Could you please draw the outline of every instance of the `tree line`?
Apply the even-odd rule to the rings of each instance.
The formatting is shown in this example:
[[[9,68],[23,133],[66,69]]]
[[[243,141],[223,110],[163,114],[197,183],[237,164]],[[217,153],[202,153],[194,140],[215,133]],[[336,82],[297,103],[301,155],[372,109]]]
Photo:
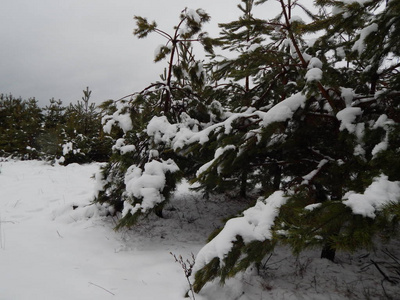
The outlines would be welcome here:
[[[0,155],[4,157],[13,157],[23,159],[43,159],[57,161],[64,164],[74,163],[85,163],[95,161],[107,161],[110,155],[113,137],[104,135],[102,128],[101,119],[108,109],[104,106],[97,107],[94,103],[90,103],[91,91],[87,88],[83,92],[83,98],[64,107],[61,100],[50,99],[48,104],[44,108],[39,106],[35,98],[24,99],[8,94],[0,94]]]

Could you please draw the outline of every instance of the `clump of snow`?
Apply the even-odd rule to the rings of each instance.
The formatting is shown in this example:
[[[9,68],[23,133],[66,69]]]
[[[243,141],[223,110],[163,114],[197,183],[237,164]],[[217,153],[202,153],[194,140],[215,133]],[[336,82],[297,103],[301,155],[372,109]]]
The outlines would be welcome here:
[[[191,19],[197,23],[200,23],[201,22],[201,18],[199,14],[195,11],[197,10],[191,9],[187,9],[186,14],[187,17]]]
[[[365,149],[359,144],[354,148],[354,150],[353,154],[356,156],[359,156],[364,157],[366,153]]]
[[[154,116],[150,121],[147,126],[146,130],[148,135],[153,137],[155,143],[159,143],[163,142],[164,143],[169,144],[172,138],[173,139],[174,138],[176,134],[178,129],[176,124],[173,125],[169,123],[169,122],[165,116],[159,116],[161,117]]]
[[[372,155],[375,156],[380,152],[386,150],[387,150],[389,142],[390,125],[396,124],[393,120],[389,119],[387,115],[386,114],[382,114],[375,122],[372,127],[372,129],[382,128],[386,130],[386,133],[384,138],[381,142],[376,145],[375,146],[371,152]]]
[[[360,31],[360,35],[359,39],[355,42],[352,48],[353,51],[357,51],[360,55],[364,52],[365,48],[365,40],[369,35],[378,30],[378,24],[374,23],[372,23],[372,24],[364,28]]]
[[[313,203],[315,204],[306,205],[308,206],[304,207],[305,210],[312,211],[317,208],[321,206],[323,204],[321,203]]]
[[[266,127],[267,126],[275,122],[281,122],[285,121],[293,116],[294,112],[305,104],[306,98],[301,92],[299,92],[280,102],[273,107],[267,112],[262,115],[263,120],[262,125]]]
[[[228,254],[232,246],[232,243],[236,240],[238,235],[243,238],[244,243],[248,243],[256,240],[261,241],[272,238],[271,228],[272,228],[275,219],[279,212],[279,209],[287,200],[282,191],[276,191],[266,199],[259,198],[255,206],[244,211],[242,217],[233,218],[228,221],[220,233],[212,240],[200,250],[196,258],[195,270],[198,270],[208,263],[215,257],[222,259]]]
[[[120,151],[121,154],[124,154],[135,151],[136,149],[137,148],[133,145],[127,145],[125,144],[126,140],[123,138],[119,138],[112,147],[112,150],[115,151]]]
[[[113,113],[113,115],[107,115],[102,118],[103,129],[105,133],[109,133],[110,135],[113,126],[118,125],[124,132],[125,133],[132,129],[133,127],[132,121],[129,113],[129,109],[125,109],[127,108],[123,106],[125,105],[120,105],[116,112]]]
[[[386,125],[392,125],[396,123],[393,120],[389,119],[387,115],[386,114],[382,114],[375,122],[372,128],[373,129],[377,129],[378,127],[385,128],[388,126]]]
[[[291,23],[297,22],[300,23],[304,23],[304,22],[301,16],[295,15],[291,17],[289,21]]]
[[[308,82],[315,81],[319,81],[321,80],[323,75],[323,71],[319,68],[318,68],[315,67],[308,70],[305,76],[306,81]]]
[[[121,154],[125,154],[130,152],[134,152],[136,149],[137,148],[133,145],[124,145],[126,146],[122,146],[120,149]]]
[[[134,208],[128,200],[124,202],[124,209],[123,214],[125,215],[129,212],[133,214],[140,210],[144,212],[152,208],[157,204],[165,200],[162,191],[164,189],[166,182],[166,172],[170,172],[173,173],[179,170],[178,166],[170,159],[166,161],[160,160],[162,161],[153,160],[145,164],[144,170],[135,165],[129,167],[125,175],[126,195],[129,197],[133,197],[137,199],[142,199],[141,203],[136,205]]]
[[[376,145],[374,147],[371,152],[371,154],[372,154],[374,158],[379,152],[384,151],[388,149],[388,136],[386,135],[384,140]]]
[[[339,128],[342,132],[345,128],[346,129],[351,133],[355,133],[357,128],[356,124],[352,124],[356,119],[356,118],[362,114],[362,109],[358,107],[347,107],[342,110],[338,112],[336,116],[339,121],[341,121],[340,128]]]
[[[322,69],[323,65],[323,64],[320,59],[316,58],[317,57],[312,57],[309,62],[307,68],[308,66],[308,70],[309,69],[315,68]]]
[[[71,153],[75,154],[80,153],[81,150],[79,149],[74,149],[73,144],[72,142],[66,142],[66,143],[62,145],[63,151],[63,155],[68,155],[66,154]]]
[[[399,202],[400,198],[400,182],[398,181],[393,182],[388,180],[388,176],[382,175],[374,179],[373,183],[367,188],[363,194],[351,192],[346,193],[343,199],[349,199],[343,202],[345,205],[351,208],[354,214],[358,214],[362,215],[366,217],[375,218],[376,215],[375,212],[380,210],[386,205]]]
[[[154,51],[154,60],[156,60],[161,53],[161,52],[163,49],[163,48],[167,47],[163,44],[161,44],[157,46]]]
[[[350,107],[354,98],[355,94],[354,95],[354,90],[350,88],[346,88],[342,87],[341,90],[341,97],[345,100],[346,106],[346,107]]]
[[[187,8],[183,13],[185,14],[183,16],[190,20],[191,22],[200,23],[201,23],[201,18],[200,14],[204,14],[206,12],[201,9],[196,10]],[[189,25],[187,21],[186,21],[184,25],[186,25],[179,29],[179,33],[180,35],[184,35],[188,33],[192,30]]]

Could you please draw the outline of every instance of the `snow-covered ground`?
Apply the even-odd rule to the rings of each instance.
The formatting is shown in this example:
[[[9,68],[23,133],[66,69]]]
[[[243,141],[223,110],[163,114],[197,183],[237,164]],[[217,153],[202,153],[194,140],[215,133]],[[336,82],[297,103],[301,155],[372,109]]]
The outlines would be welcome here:
[[[164,219],[153,217],[131,230],[114,231],[114,219],[104,216],[92,203],[95,182],[92,176],[99,168],[100,164],[57,166],[52,166],[45,162],[2,160],[0,166],[0,300],[63,299],[95,299],[180,300],[189,288],[182,269],[169,252],[190,259],[191,253],[196,254],[204,245],[209,234],[221,225],[222,219],[238,212],[244,206],[240,201],[230,200],[222,205],[218,199],[206,200],[196,193],[189,191],[187,185],[181,185],[171,202],[166,208]],[[318,252],[308,252],[298,258],[293,258],[287,249],[282,248],[275,252],[262,268],[260,276],[251,270],[227,282],[223,288],[217,283],[208,284],[195,299],[199,300],[318,299],[396,299],[400,294],[400,286],[387,281],[371,261],[378,262],[382,272],[394,280],[400,267],[395,258],[400,258],[398,242],[387,246],[389,252],[378,251],[374,253],[365,251],[354,255],[339,254],[336,264],[318,258]]]

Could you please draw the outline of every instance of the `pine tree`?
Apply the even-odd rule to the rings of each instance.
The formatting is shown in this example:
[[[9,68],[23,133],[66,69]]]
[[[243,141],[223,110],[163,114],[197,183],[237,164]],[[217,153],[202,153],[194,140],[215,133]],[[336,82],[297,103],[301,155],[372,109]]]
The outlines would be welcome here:
[[[9,95],[0,94],[0,149],[3,155],[12,155],[23,159],[38,158],[38,145],[37,138],[41,131],[42,114],[40,109],[37,104],[37,101],[33,98],[26,100]]]
[[[225,240],[230,236],[232,244],[229,250],[221,254],[212,251],[218,247],[220,240],[218,235],[199,253],[195,285],[195,291],[200,290],[205,283],[218,277],[223,281],[255,263],[259,264],[265,256],[278,243],[288,243],[296,254],[309,247],[322,248],[321,257],[333,260],[337,250],[352,251],[361,248],[373,247],[377,236],[388,238],[394,235],[398,224],[400,180],[387,163],[397,167],[399,159],[393,154],[398,152],[398,63],[391,63],[398,53],[398,43],[391,34],[398,31],[398,2],[371,1],[362,5],[356,2],[346,4],[335,1],[316,1],[324,13],[328,5],[334,7],[333,14],[312,15],[313,23],[291,22],[290,11],[299,3],[295,1],[280,1],[283,33],[287,36],[293,62],[297,61],[297,86],[302,87],[302,92],[289,97],[267,110],[258,133],[261,137],[255,147],[262,146],[269,155],[268,159],[278,161],[281,174],[280,191],[259,199],[256,206],[245,211],[243,216],[227,223],[221,234]],[[312,47],[307,47],[298,36],[301,32],[323,30],[323,34]],[[251,227],[253,233],[237,229]],[[280,123],[274,120],[277,116],[275,112],[280,112]],[[271,213],[270,206],[277,213]],[[262,229],[262,236],[256,235]],[[264,218],[257,218],[257,213]]]
[[[286,98],[286,96],[299,91],[299,76],[303,71],[298,66],[298,59],[292,55],[290,46],[287,41],[288,37],[283,30],[278,30],[286,27],[286,23],[282,23],[282,15],[268,21],[258,19],[253,17],[254,1],[244,0],[238,7],[243,13],[239,20],[219,25],[222,29],[221,36],[214,43],[231,52],[238,52],[238,56],[233,58],[214,57],[215,60],[210,63],[215,80],[231,80],[219,84],[214,92],[216,97],[223,108],[225,119],[213,128],[208,140],[202,147],[197,146],[197,157],[203,152],[210,152],[210,146],[217,153],[224,153],[217,157],[211,156],[212,160],[206,168],[202,168],[197,179],[207,191],[213,191],[220,192],[240,188],[240,194],[244,196],[257,185],[261,184],[265,189],[270,191],[279,188],[281,176],[280,167],[277,163],[280,159],[280,150],[273,147],[268,147],[269,140],[266,136],[260,137],[259,132],[261,115],[258,110],[265,111]],[[269,130],[269,134],[274,135],[274,130],[279,130],[279,125],[276,129]]]
[[[61,100],[56,100],[53,98],[51,98],[48,105],[44,107],[43,112],[43,131],[40,135],[38,139],[39,146],[40,150],[44,155],[50,159],[53,159],[62,155],[62,150],[61,146],[63,142],[63,134],[65,127],[66,122],[65,113],[66,108],[63,105]]]
[[[166,43],[157,50],[155,58],[156,62],[166,59],[168,63],[161,80],[152,84],[140,92],[130,95],[115,102],[116,111],[112,114],[104,117],[105,130],[110,133],[114,125],[123,130],[123,135],[118,139],[113,147],[113,154],[109,164],[104,168],[99,178],[102,183],[102,188],[99,192],[96,201],[102,203],[107,203],[113,207],[116,212],[122,212],[122,216],[117,227],[134,225],[138,219],[153,212],[162,218],[162,209],[168,199],[180,176],[179,167],[175,161],[177,157],[172,150],[167,140],[158,138],[158,132],[152,132],[152,124],[160,123],[165,125],[191,119],[190,115],[199,116],[204,109],[201,93],[205,88],[206,79],[203,72],[201,63],[194,58],[192,47],[193,42],[200,42],[206,50],[210,50],[210,40],[206,34],[201,31],[202,25],[209,20],[209,16],[201,9],[196,10],[184,9],[180,15],[179,23],[171,34],[159,28],[155,22],[149,22],[146,18],[135,16],[137,27],[134,32],[137,37],[142,38],[153,32],[165,38]]]
[[[105,138],[102,133],[101,118],[101,114],[94,102],[89,104],[92,91],[87,87],[83,92],[82,102],[78,100],[75,104],[72,103],[66,108],[65,115],[66,122],[64,132],[64,139],[62,147],[63,149],[64,164],[74,163],[72,162],[81,163],[95,161],[106,161],[109,157],[109,153],[111,150],[111,140]]]

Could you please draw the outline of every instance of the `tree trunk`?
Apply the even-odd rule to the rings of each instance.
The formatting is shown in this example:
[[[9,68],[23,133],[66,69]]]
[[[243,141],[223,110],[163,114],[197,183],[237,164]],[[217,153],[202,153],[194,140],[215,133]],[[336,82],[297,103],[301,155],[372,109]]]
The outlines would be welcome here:
[[[324,246],[321,252],[321,258],[323,258],[327,259],[331,261],[334,261],[335,256],[336,252],[336,250],[331,243],[327,242]]]
[[[323,247],[323,248],[321,252],[321,258],[325,258],[331,261],[334,261],[336,252],[336,248],[332,241],[328,240]],[[333,201],[337,201],[341,199],[342,199],[342,186],[341,182],[339,182],[332,186],[332,191],[331,200]],[[339,235],[341,227],[338,223],[335,227],[335,225],[331,227],[330,234],[331,236],[335,236]]]

